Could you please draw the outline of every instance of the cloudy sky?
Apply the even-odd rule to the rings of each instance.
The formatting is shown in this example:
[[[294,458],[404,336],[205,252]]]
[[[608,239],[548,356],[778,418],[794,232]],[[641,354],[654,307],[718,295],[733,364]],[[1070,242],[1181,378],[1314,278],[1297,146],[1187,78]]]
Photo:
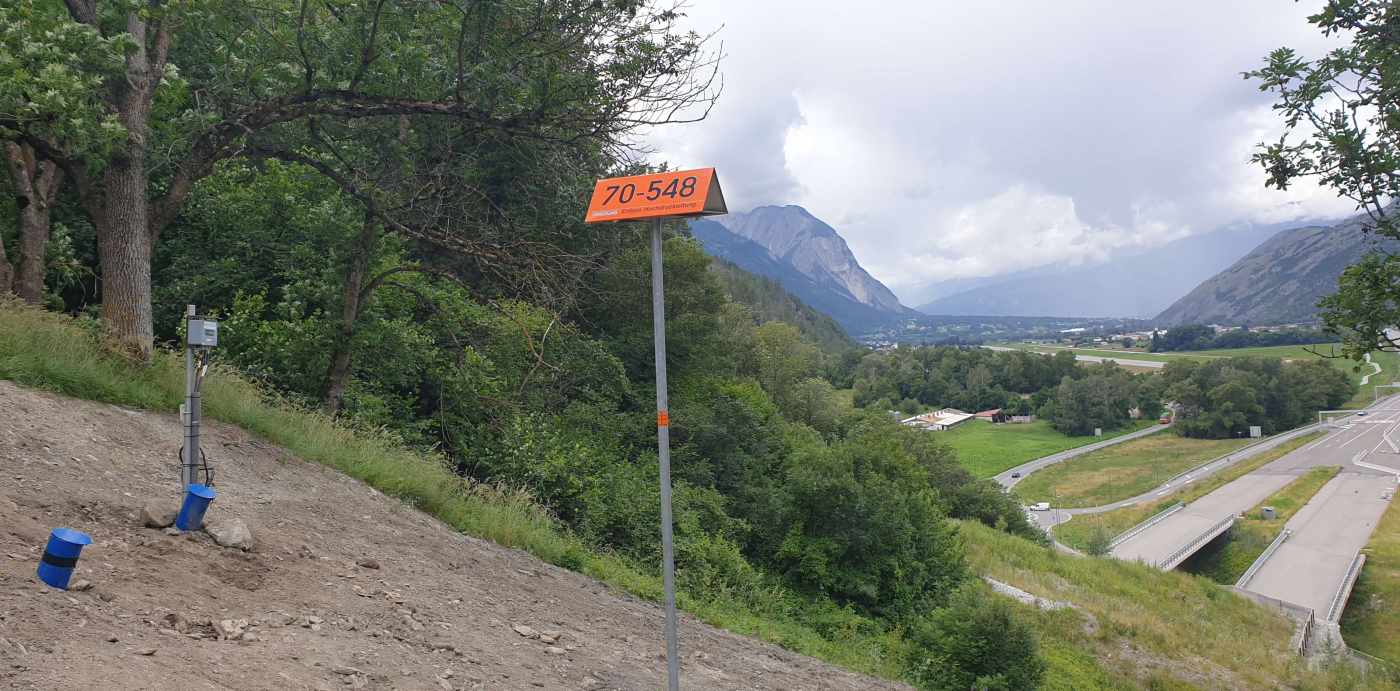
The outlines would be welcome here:
[[[724,95],[707,121],[656,131],[648,139],[657,159],[678,167],[717,166],[732,211],[768,204],[800,204],[839,230],[864,266],[911,305],[922,304],[931,284],[945,280],[997,275],[1048,264],[1093,262],[1236,223],[1261,223],[1345,215],[1352,207],[1311,186],[1284,193],[1262,188],[1263,174],[1247,162],[1253,144],[1280,132],[1269,98],[1239,74],[1260,64],[1267,52],[1284,44],[1314,56],[1330,45],[1305,20],[1321,0],[1196,0],[1191,2],[891,0],[694,0],[687,19],[697,31],[718,30],[724,53]]]

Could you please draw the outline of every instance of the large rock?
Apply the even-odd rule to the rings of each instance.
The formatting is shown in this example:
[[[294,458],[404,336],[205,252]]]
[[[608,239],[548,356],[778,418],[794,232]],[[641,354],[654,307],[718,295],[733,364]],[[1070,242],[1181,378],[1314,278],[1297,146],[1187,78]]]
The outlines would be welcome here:
[[[160,529],[173,525],[176,519],[178,511],[172,508],[166,508],[156,504],[146,504],[140,511],[140,519],[143,525],[150,528]]]
[[[206,521],[203,529],[221,546],[249,551],[254,547],[254,538],[249,528],[242,519],[234,518],[228,518],[212,521]]]

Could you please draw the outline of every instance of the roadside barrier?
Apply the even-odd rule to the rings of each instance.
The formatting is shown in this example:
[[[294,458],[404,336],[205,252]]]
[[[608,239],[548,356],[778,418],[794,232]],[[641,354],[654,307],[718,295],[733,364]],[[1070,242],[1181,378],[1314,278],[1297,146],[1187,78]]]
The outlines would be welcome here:
[[[1280,533],[1261,554],[1240,578],[1236,582],[1235,587],[1240,588],[1245,588],[1247,584],[1258,572],[1272,555],[1292,534],[1291,530],[1284,528]]]
[[[1188,554],[1192,552],[1200,546],[1217,536],[1230,527],[1236,521],[1236,516],[1232,515],[1215,524],[1209,529],[1175,552],[1165,559],[1157,563],[1157,567],[1167,571],[1173,568]]]
[[[1342,582],[1334,596],[1329,607],[1325,621],[1330,622],[1335,622],[1339,621],[1347,600],[1358,576],[1361,568],[1365,564],[1366,556],[1358,551],[1351,563]]]
[[[1184,509],[1186,505],[1178,500],[1176,504],[1116,536],[1109,543],[1110,550],[1143,532],[1177,512]]]

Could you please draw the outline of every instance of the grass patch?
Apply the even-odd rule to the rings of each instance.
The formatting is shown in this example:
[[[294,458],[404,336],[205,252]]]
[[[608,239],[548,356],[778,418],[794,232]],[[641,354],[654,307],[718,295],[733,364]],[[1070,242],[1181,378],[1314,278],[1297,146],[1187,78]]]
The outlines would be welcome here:
[[[978,477],[989,478],[1018,465],[1042,457],[1130,433],[1156,424],[1155,420],[1139,420],[1119,430],[1114,430],[1101,437],[1086,436],[1072,437],[1056,431],[1048,421],[1037,420],[1027,424],[991,424],[979,421],[973,421],[947,431],[935,433],[940,441],[946,442],[956,453],[960,464]]]
[[[1057,541],[1080,550],[1088,550],[1093,541],[1101,537],[1112,538],[1179,502],[1189,503],[1325,435],[1325,432],[1315,432],[1292,439],[1266,451],[1261,452],[1197,482],[1178,487],[1160,499],[1097,514],[1076,515],[1071,521],[1054,526],[1053,531]]]
[[[581,572],[641,598],[660,601],[663,587],[659,575],[614,555],[597,551],[570,533],[525,493],[473,483],[455,474],[441,456],[406,448],[397,438],[379,431],[352,429],[320,413],[287,404],[229,369],[211,369],[202,392],[205,415],[232,424],[286,448],[303,459],[327,465],[404,501],[464,533],[528,551],[547,562]],[[0,300],[0,378],[82,399],[173,413],[183,398],[183,361],[174,353],[158,351],[149,365],[136,365],[107,353],[99,345],[94,324]],[[888,678],[900,678],[900,631],[827,602],[811,601],[772,583],[762,592],[740,597],[679,592],[679,605],[708,623],[762,639],[856,671]]]
[[[1340,466],[1326,466],[1312,469],[1251,509],[1222,536],[1191,556],[1180,566],[1181,570],[1203,576],[1223,585],[1234,585],[1282,531],[1288,520],[1340,471]],[[1276,518],[1264,519],[1260,512],[1265,505],[1275,508]]]
[[[1342,618],[1341,624],[1344,638],[1351,647],[1400,666],[1400,502],[1392,501],[1377,527],[1364,551],[1367,557]]]
[[[1130,498],[1148,491],[1175,475],[1246,445],[1255,440],[1245,439],[1211,440],[1185,438],[1169,433],[1148,436],[1088,453],[1066,462],[1043,469],[1028,477],[1013,490],[1023,503],[1050,502],[1053,506],[1069,508],[1098,506]]]
[[[1357,680],[1342,670],[1313,671],[1287,648],[1294,629],[1291,621],[1203,578],[1177,572],[1164,572],[1139,564],[1110,559],[1068,556],[975,523],[961,522],[961,531],[972,570],[1045,598],[1071,602],[1080,609],[1043,612],[1035,619],[1050,668],[1045,688],[1295,688],[1299,689],[1396,688],[1381,679]],[[1088,651],[1097,664],[1092,665],[1076,651]]]

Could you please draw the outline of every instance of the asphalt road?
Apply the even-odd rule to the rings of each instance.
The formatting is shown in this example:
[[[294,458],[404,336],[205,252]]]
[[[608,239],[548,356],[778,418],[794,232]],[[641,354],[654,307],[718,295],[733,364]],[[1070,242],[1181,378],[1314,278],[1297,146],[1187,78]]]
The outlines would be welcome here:
[[[1391,452],[1383,433],[1400,425],[1400,400],[1387,399],[1371,409],[1366,416],[1350,415],[1344,427],[1206,495],[1170,517],[1115,547],[1113,556],[1157,564],[1189,544],[1224,519],[1248,510],[1313,467],[1331,465],[1344,467],[1347,474],[1356,473],[1384,481],[1384,473],[1353,465],[1353,460],[1361,460],[1382,447]],[[1352,523],[1352,512],[1344,512],[1340,520],[1348,525],[1344,530],[1358,533],[1362,545],[1368,539],[1374,524]],[[1257,583],[1270,584],[1271,580],[1261,581],[1257,574],[1250,587]],[[1358,507],[1356,517],[1361,521],[1367,514]],[[1396,467],[1400,467],[1400,455],[1392,454]],[[1333,525],[1329,518],[1324,524]]]
[[[1327,456],[1328,464],[1342,465],[1343,470],[1317,493],[1285,526],[1293,532],[1260,568],[1244,588],[1267,596],[1313,609],[1321,617],[1326,617],[1335,596],[1343,585],[1352,562],[1358,551],[1365,546],[1395,493],[1397,480],[1400,475],[1400,455],[1392,444],[1400,444],[1400,400],[1388,399],[1362,423],[1353,423],[1352,428],[1327,438],[1315,448],[1315,454]],[[1340,617],[1340,608],[1333,616]]]
[[[1315,497],[1288,522],[1286,527],[1293,532],[1244,587],[1250,591],[1313,609],[1320,618],[1326,616],[1334,596],[1342,585],[1354,557],[1366,543],[1388,505],[1395,488],[1395,481],[1373,471],[1351,467],[1321,489]]]

